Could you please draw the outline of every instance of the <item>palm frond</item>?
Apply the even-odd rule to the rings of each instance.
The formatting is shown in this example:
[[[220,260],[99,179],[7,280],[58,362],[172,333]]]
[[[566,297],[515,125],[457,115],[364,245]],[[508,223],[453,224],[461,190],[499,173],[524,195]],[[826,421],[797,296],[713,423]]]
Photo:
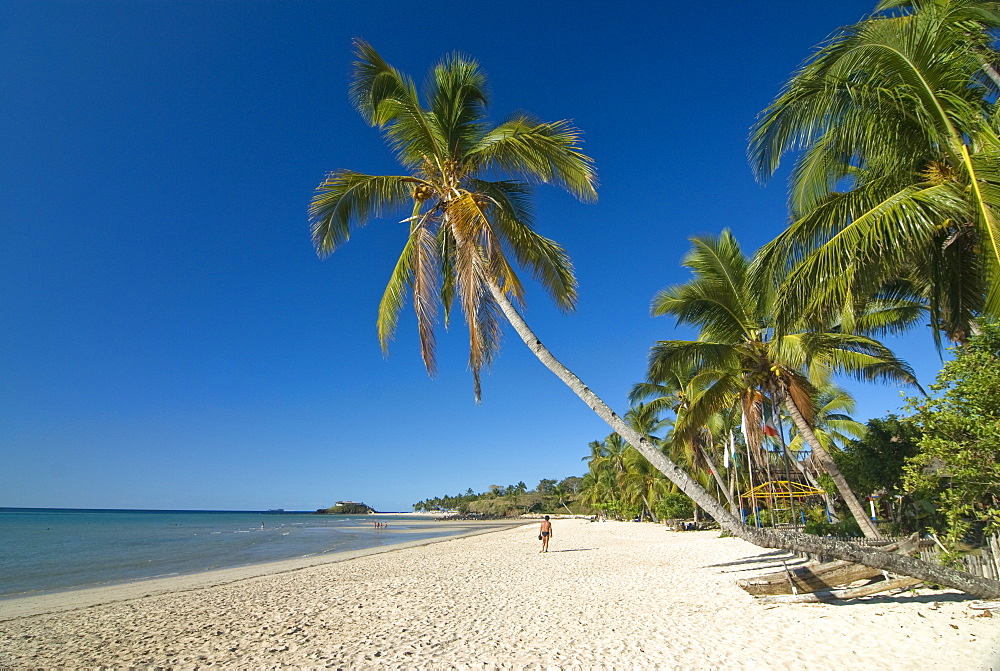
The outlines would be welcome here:
[[[420,181],[408,176],[373,176],[346,170],[330,172],[324,181],[318,186],[310,204],[309,213],[313,243],[320,256],[328,256],[350,238],[350,225],[364,226],[371,217],[379,217],[391,210],[403,208],[411,199],[411,186]]]
[[[567,311],[575,308],[577,297],[577,285],[571,260],[565,250],[554,241],[538,234],[533,228],[531,213],[527,205],[528,186],[520,182],[506,181],[492,182],[481,180],[473,180],[474,189],[491,203],[491,222],[494,231],[521,266],[527,268],[560,308]]]
[[[952,198],[953,189],[950,185],[914,186],[905,188],[879,203],[855,210],[851,201],[865,201],[864,194],[857,192],[839,195],[796,222],[761,251],[764,257],[787,254],[787,258],[797,260],[778,293],[775,306],[779,327],[787,328],[795,316],[803,314],[835,315],[852,295],[873,294],[889,280],[899,276],[934,238],[941,218],[961,209],[961,204]]]
[[[731,344],[701,341],[665,340],[656,342],[651,349],[648,358],[648,368],[647,379],[654,382],[661,382],[669,379],[676,367],[696,369],[703,372],[710,371],[725,371],[740,365],[740,348]]]
[[[370,44],[362,40],[355,40],[356,61],[349,91],[350,99],[364,119],[371,125],[381,128],[404,165],[415,167],[425,156],[445,156],[446,144],[440,128],[422,107],[412,79],[386,63]]]
[[[766,303],[767,296],[760,296],[750,279],[748,261],[743,255],[734,237],[727,229],[720,237],[702,236],[692,238],[692,249],[684,258],[683,265],[692,268],[694,275],[693,280],[661,290],[654,296],[651,306],[651,315],[656,316],[672,315],[680,322],[701,326],[707,338],[727,342],[740,342],[753,337],[753,331],[759,327],[759,317],[753,311],[757,301],[748,299],[752,293],[762,303]]]
[[[876,340],[864,336],[828,332],[803,334],[803,339],[808,341],[808,349],[815,353],[814,358],[822,357],[828,361],[830,366],[839,371],[867,381],[883,381],[910,384],[920,389],[916,376],[911,367],[904,361],[896,357],[890,349]]]
[[[438,283],[438,248],[436,237],[428,224],[430,217],[425,217],[418,221],[411,230],[412,251],[412,292],[422,358],[428,372],[433,376],[436,372],[434,328],[438,305],[436,295]]]
[[[454,265],[455,257],[454,253],[455,241],[447,227],[441,226],[438,230],[439,257],[441,264],[440,275],[441,279],[440,296],[443,312],[444,325],[446,329],[450,327],[450,317],[456,293],[456,275]]]
[[[840,30],[801,67],[753,127],[749,155],[760,180],[771,176],[786,152],[804,149],[792,173],[790,207],[795,219],[788,231],[764,250],[762,268],[772,275],[794,268],[779,297],[779,330],[788,330],[788,315],[819,314],[820,321],[829,321],[853,299],[878,293],[884,284],[900,278],[914,279],[916,268],[925,272],[912,286],[921,289],[934,323],[960,339],[977,313],[1000,311],[1000,230],[996,208],[1000,206],[1000,139],[992,128],[999,77],[992,66],[998,59],[990,32],[1000,26],[1000,3],[973,0],[883,1],[872,17]],[[981,248],[966,255],[965,263],[947,263],[936,248],[948,228],[962,229],[970,221],[978,226]],[[948,278],[942,271],[971,268],[978,271]],[[953,249],[946,260],[956,260]]]
[[[427,97],[430,102],[430,110],[439,126],[447,154],[455,158],[465,156],[468,151],[483,136],[483,122],[488,101],[485,76],[476,60],[457,53],[445,57],[432,71]]]
[[[710,383],[693,395],[686,407],[679,411],[674,426],[675,438],[679,440],[690,440],[695,433],[707,425],[713,416],[719,413],[721,409],[733,407],[737,402],[745,388],[744,381],[737,375],[729,373],[715,376]]]
[[[388,352],[388,344],[394,337],[400,313],[405,305],[407,293],[412,290],[413,280],[413,262],[415,237],[410,235],[395,265],[380,302],[376,324],[379,341],[384,354]]]
[[[528,178],[562,187],[583,201],[595,201],[597,178],[593,162],[581,149],[581,132],[566,121],[542,123],[530,117],[522,115],[498,126],[484,136],[477,145],[469,150],[468,157],[476,163],[478,168],[486,171],[495,170],[505,174],[523,175]]]

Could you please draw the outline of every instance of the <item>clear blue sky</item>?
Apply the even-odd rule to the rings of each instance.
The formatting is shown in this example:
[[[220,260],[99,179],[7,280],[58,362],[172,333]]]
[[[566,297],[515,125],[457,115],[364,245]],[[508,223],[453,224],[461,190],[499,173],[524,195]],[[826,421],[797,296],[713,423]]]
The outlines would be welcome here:
[[[31,2],[6,3],[0,18],[0,469],[0,506],[250,509],[315,509],[341,499],[363,500],[382,510],[404,510],[425,497],[583,473],[587,444],[611,431],[529,354],[512,331],[484,386],[484,404],[474,404],[462,328],[440,336],[440,376],[430,380],[421,366],[412,317],[404,318],[389,358],[383,358],[373,328],[378,300],[404,238],[396,217],[369,225],[332,257],[321,262],[311,248],[306,210],[315,185],[333,168],[395,174],[398,169],[378,133],[365,125],[346,99],[353,37],[366,38],[388,61],[419,79],[440,56],[456,49],[477,58],[490,76],[495,119],[522,108],[550,121],[571,117],[582,130],[601,177],[600,201],[587,206],[552,188],[538,189],[537,218],[541,232],[564,243],[575,261],[582,295],[577,313],[562,315],[535,291],[525,316],[550,348],[613,406],[624,412],[627,391],[645,372],[646,351],[656,339],[688,336],[647,311],[654,292],[689,277],[679,264],[689,236],[732,228],[748,252],[775,236],[786,222],[785,183],[755,184],[745,158],[747,129],[794,69],[828,33],[869,13],[876,0],[766,0],[760,3],[452,2]],[[940,365],[928,332],[895,344],[928,383]],[[861,421],[899,407],[899,389],[856,386]]]

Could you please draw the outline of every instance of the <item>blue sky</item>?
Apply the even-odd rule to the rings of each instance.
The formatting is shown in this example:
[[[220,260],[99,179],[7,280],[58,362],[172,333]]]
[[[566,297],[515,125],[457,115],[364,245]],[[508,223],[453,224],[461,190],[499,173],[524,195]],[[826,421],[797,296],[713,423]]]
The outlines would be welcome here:
[[[611,431],[530,355],[512,332],[485,383],[483,405],[474,404],[462,328],[439,336],[439,376],[429,380],[423,369],[409,312],[386,359],[374,333],[377,303],[403,240],[397,217],[371,223],[326,261],[311,249],[306,211],[313,190],[327,171],[339,168],[394,175],[399,170],[377,132],[365,125],[346,99],[353,37],[366,38],[390,62],[420,80],[441,55],[459,50],[478,59],[490,77],[494,119],[525,109],[546,120],[574,119],[600,172],[600,200],[587,205],[544,185],[537,192],[538,229],[566,246],[577,268],[581,298],[577,312],[564,316],[537,291],[530,295],[526,317],[549,347],[614,407],[624,412],[628,388],[644,376],[646,353],[655,340],[689,335],[667,320],[648,316],[653,293],[689,277],[679,263],[691,236],[732,228],[748,252],[772,238],[786,223],[785,183],[755,184],[745,156],[748,129],[793,70],[833,29],[861,18],[876,1],[765,0],[761,3],[436,2],[31,2],[6,3],[0,22],[0,355],[0,506],[250,509],[315,509],[341,499],[363,500],[382,510],[404,510],[425,497],[583,473],[587,444]],[[928,332],[891,343],[930,383],[940,363]],[[861,421],[899,407],[899,389],[854,385]]]

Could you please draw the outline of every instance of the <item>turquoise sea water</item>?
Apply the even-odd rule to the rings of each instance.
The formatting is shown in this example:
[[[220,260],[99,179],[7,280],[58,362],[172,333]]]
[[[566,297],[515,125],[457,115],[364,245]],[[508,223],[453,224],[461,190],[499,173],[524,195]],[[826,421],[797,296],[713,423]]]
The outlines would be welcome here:
[[[466,531],[470,527],[412,517],[379,515],[377,520],[389,523],[386,529],[373,529],[374,516],[330,516],[305,513],[30,509],[0,508],[0,599],[249,565],[312,555],[335,553],[451,536]]]

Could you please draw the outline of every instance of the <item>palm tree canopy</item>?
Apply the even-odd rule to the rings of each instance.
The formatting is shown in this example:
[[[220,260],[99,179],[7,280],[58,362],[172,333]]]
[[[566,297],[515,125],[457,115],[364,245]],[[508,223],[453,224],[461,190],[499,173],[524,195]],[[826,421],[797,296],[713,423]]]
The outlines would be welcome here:
[[[523,303],[524,289],[514,266],[526,269],[562,310],[573,310],[577,299],[576,282],[569,257],[561,246],[535,232],[530,205],[531,183],[555,184],[583,200],[596,199],[596,173],[591,159],[580,150],[580,132],[569,121],[541,122],[523,113],[495,126],[485,116],[489,102],[485,75],[476,61],[457,53],[445,57],[432,69],[422,98],[411,78],[385,62],[370,44],[358,40],[349,98],[367,123],[380,129],[405,171],[401,175],[375,176],[344,169],[330,172],[317,189],[309,210],[314,245],[321,256],[329,255],[349,240],[352,229],[395,212],[404,212],[409,234],[384,292],[377,318],[378,336],[384,350],[393,336],[407,295],[411,297],[417,320],[422,356],[428,373],[435,374],[435,326],[441,311],[446,325],[456,298],[470,333],[469,365],[473,374],[476,399],[480,400],[480,369],[489,364],[501,341],[500,310],[488,287],[493,283],[516,303]]]
[[[649,353],[648,383],[680,392],[680,379],[697,377],[698,394],[691,394],[676,430],[683,432],[702,427],[713,413],[741,402],[748,413],[759,403],[758,392],[773,393],[781,387],[797,399],[803,412],[809,413],[814,404],[810,400],[817,385],[824,384],[834,373],[844,373],[868,381],[897,381],[916,384],[916,378],[909,366],[878,341],[865,336],[833,331],[803,331],[780,334],[773,329],[774,284],[767,284],[767,274],[755,272],[756,260],[745,256],[732,233],[726,230],[719,236],[692,237],[692,250],[683,261],[695,275],[689,282],[664,289],[654,297],[651,311],[654,316],[675,316],[679,322],[699,327],[698,340],[659,340]],[[637,393],[650,388],[637,387]]]
[[[766,264],[787,277],[777,303],[782,315],[811,310],[829,315],[857,296],[877,294],[889,281],[906,280],[930,308],[934,324],[958,340],[967,335],[977,314],[1000,312],[1000,142],[997,137],[995,107],[997,88],[991,64],[997,60],[989,30],[1000,26],[1000,4],[978,0],[885,0],[872,17],[839,31],[807,61],[762,115],[752,131],[749,152],[754,172],[764,181],[776,171],[785,152],[802,150],[791,175],[790,206],[793,221],[789,228],[765,249]]]
[[[813,432],[816,386],[827,382],[833,373],[847,373],[864,380],[896,380],[916,384],[914,373],[885,346],[869,337],[831,329],[774,329],[774,285],[769,283],[771,276],[758,270],[759,260],[745,257],[731,233],[725,230],[720,237],[694,237],[692,251],[684,260],[695,276],[690,282],[662,290],[653,300],[653,315],[673,315],[681,322],[697,325],[700,332],[698,341],[658,341],[650,351],[648,380],[661,385],[679,370],[692,370],[712,379],[678,417],[674,432],[685,437],[694,436],[717,412],[737,406],[742,417],[743,432],[750,452],[761,452],[763,408],[771,402],[783,404],[820,459],[867,536],[880,537],[842,475]],[[791,326],[806,320],[789,320]]]

